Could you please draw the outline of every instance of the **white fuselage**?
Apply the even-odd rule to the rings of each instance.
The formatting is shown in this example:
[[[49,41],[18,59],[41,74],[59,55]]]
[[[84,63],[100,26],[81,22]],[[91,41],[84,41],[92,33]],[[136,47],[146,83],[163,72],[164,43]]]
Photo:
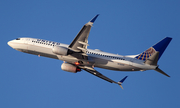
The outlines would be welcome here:
[[[123,56],[115,54],[104,52],[99,50],[95,50],[87,49],[88,60],[82,60],[85,65],[89,65],[95,67],[97,67],[106,69],[120,71],[142,71],[154,69],[158,66],[152,66],[144,63],[144,62],[145,61],[134,58],[134,56]],[[27,38],[19,38],[8,42],[8,45],[17,50],[23,52],[36,55],[52,58],[57,59],[68,62],[69,63],[74,63],[80,60],[81,59],[77,59],[77,58],[70,55],[66,56],[58,55],[52,52],[52,48],[55,46],[62,46],[68,48],[68,45],[56,42],[44,40],[43,39]]]

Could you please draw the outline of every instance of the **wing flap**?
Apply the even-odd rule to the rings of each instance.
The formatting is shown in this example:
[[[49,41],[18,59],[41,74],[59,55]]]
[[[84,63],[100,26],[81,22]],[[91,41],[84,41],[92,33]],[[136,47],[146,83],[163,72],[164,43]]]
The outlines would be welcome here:
[[[89,46],[89,44],[81,41],[79,41],[77,42],[83,45]]]
[[[82,52],[86,52],[88,50],[85,48],[78,47],[76,48],[82,51]]]

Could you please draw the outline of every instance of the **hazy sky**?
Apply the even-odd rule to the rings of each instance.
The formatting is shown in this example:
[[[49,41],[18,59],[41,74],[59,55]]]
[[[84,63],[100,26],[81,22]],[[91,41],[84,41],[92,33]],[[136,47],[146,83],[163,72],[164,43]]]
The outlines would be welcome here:
[[[0,37],[1,41],[0,72],[0,108],[72,108],[76,107],[81,108],[135,108],[180,108],[180,89],[179,85],[180,79],[179,63],[180,45],[180,1],[176,0],[115,0],[111,1],[107,0],[92,0],[88,1],[82,0],[28,0],[4,0],[0,2]],[[100,49],[104,51],[124,55],[131,55],[140,53],[147,49],[165,37],[172,37],[173,39],[158,63],[160,68],[170,75],[170,78],[158,73],[154,70],[142,72],[126,72],[114,71],[97,68],[95,69],[103,74],[116,81],[118,81],[127,75],[129,76],[123,84],[124,90],[121,89],[118,85],[109,83],[90,74],[84,71],[75,74],[67,72],[61,70],[62,61],[23,53],[15,50],[8,46],[7,42],[19,37],[30,37],[44,39],[64,43],[69,45],[85,23],[92,19],[96,14],[100,14],[93,26],[89,38],[89,49]]]

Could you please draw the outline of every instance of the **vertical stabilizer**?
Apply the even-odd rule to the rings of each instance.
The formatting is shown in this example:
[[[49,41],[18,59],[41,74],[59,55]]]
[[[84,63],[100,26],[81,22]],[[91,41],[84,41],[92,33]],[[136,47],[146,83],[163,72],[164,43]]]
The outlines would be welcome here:
[[[153,46],[152,46],[155,50],[159,52],[159,58],[158,58],[159,60],[161,56],[169,44],[172,39],[173,38],[167,37],[165,38]]]
[[[171,37],[167,37],[165,38],[159,42],[148,49],[142,53],[135,57],[136,58],[140,60],[144,60],[145,61],[156,53],[159,52],[158,56],[158,60],[159,60],[165,50],[172,39]],[[156,56],[157,58],[157,53]]]
[[[157,64],[159,56],[159,52],[157,51],[145,61],[145,64],[153,65],[157,66]]]

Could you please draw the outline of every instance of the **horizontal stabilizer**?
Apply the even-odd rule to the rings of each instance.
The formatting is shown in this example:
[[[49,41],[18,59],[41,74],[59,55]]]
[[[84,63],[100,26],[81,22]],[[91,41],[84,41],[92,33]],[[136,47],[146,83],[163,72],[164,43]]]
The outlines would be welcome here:
[[[170,76],[157,67],[155,70],[160,73],[168,77],[170,77]]]

